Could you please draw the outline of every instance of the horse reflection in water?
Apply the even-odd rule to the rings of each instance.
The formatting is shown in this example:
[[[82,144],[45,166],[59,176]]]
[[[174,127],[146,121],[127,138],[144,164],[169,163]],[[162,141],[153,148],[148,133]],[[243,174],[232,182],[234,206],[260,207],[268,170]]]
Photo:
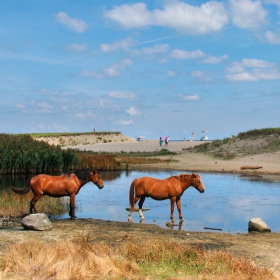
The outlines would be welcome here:
[[[149,177],[136,178],[132,183],[130,189],[129,196],[130,208],[130,212],[128,217],[128,221],[132,221],[132,214],[135,210],[135,205],[139,199],[139,214],[142,220],[146,219],[145,218],[142,211],[142,207],[146,197],[150,197],[156,200],[161,200],[170,199],[171,207],[171,213],[170,218],[173,224],[175,223],[174,214],[174,205],[176,201],[176,203],[181,223],[184,221],[181,211],[181,204],[180,199],[185,190],[191,186],[195,187],[200,193],[204,193],[205,189],[200,177],[198,174],[192,173],[194,174],[183,174],[176,176],[172,176],[166,179],[162,180]]]
[[[76,219],[75,212],[75,197],[79,192],[82,186],[86,184],[91,181],[101,190],[104,186],[103,181],[99,173],[95,171],[85,170],[78,170],[58,176],[53,176],[42,174],[35,176],[28,180],[26,187],[22,189],[11,187],[13,191],[19,194],[24,194],[28,193],[31,189],[34,195],[30,203],[30,215],[34,212],[37,213],[37,210],[35,206],[36,203],[42,196],[47,195],[53,197],[57,197],[70,196],[70,206],[69,215],[72,219]]]

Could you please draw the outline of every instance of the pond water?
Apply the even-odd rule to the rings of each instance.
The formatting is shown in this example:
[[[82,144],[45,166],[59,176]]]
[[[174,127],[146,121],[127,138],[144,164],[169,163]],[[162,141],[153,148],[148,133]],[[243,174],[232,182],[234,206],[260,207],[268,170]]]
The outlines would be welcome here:
[[[205,186],[206,190],[203,194],[199,193],[195,188],[191,187],[185,191],[181,199],[182,211],[185,221],[180,229],[191,231],[210,231],[204,227],[220,229],[224,232],[230,232],[234,233],[239,232],[243,233],[247,232],[249,220],[253,218],[261,218],[266,222],[273,232],[280,232],[280,224],[279,220],[280,210],[280,181],[278,177],[274,176],[248,177],[232,174],[223,174],[199,173]],[[128,211],[124,208],[129,207],[128,194],[131,182],[136,178],[146,176],[162,179],[182,173],[173,171],[167,172],[145,172],[132,171],[128,172],[119,172],[101,173],[104,181],[104,187],[101,191],[91,182],[84,186],[76,197],[76,214],[78,218],[91,218],[126,222],[128,217]],[[165,228],[166,223],[170,221],[170,200],[158,201],[147,198],[142,208],[151,208],[143,213],[146,219],[143,223],[155,224]],[[137,223],[141,221],[138,213],[133,213],[133,222]],[[175,206],[174,216],[176,220],[176,225],[179,222],[178,213]],[[9,183],[4,182],[10,185],[20,185],[16,182]],[[69,218],[67,213],[61,218]],[[175,226],[174,229],[179,228]]]

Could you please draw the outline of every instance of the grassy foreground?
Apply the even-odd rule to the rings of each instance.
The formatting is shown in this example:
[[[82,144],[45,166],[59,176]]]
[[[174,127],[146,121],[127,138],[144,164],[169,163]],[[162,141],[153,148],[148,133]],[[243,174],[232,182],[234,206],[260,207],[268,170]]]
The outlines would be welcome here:
[[[2,254],[0,261],[0,279],[7,279],[118,279],[216,279],[220,280],[229,279],[237,279],[241,280],[250,279],[258,280],[271,279],[275,279],[273,275],[266,268],[258,268],[254,266],[245,258],[236,258],[232,254],[225,251],[207,251],[200,247],[193,247],[172,242],[166,242],[162,243],[150,241],[140,244],[135,244],[125,241],[117,246],[113,246],[103,243],[91,243],[89,235],[84,235],[70,241],[60,241],[48,243],[34,240],[12,245]]]

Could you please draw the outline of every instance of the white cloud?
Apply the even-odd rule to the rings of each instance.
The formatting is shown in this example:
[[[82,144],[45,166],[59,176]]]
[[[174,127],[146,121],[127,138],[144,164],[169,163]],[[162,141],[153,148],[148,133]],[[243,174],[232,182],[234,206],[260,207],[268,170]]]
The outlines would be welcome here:
[[[140,115],[140,113],[136,108],[132,106],[133,107],[131,107],[125,111],[127,112],[127,113],[132,116],[139,115]]]
[[[66,47],[66,49],[72,52],[84,52],[87,48],[87,44],[80,44],[74,43]]]
[[[52,113],[52,109],[53,107],[49,104],[45,102],[42,102],[38,104],[37,105],[38,108],[35,110],[39,113]]]
[[[232,23],[237,26],[241,28],[252,30],[259,28],[262,25],[266,23],[266,18],[267,12],[262,6],[262,4],[260,0],[255,1],[247,0],[230,0],[230,4],[232,13]]]
[[[147,54],[151,54],[166,53],[169,49],[170,48],[168,44],[158,44],[160,45],[156,45],[152,48],[145,48],[144,47],[143,52]]]
[[[174,71],[167,71],[167,76],[172,77],[176,75],[176,72]]]
[[[200,99],[198,95],[187,95],[189,96],[185,96],[183,99],[187,101],[199,101]]]
[[[99,72],[92,70],[93,71],[89,70],[84,70],[81,74],[81,76],[87,77],[100,78],[100,79],[104,77],[100,74],[97,73]]]
[[[234,62],[232,67],[228,67],[226,70],[227,74],[226,75],[227,80],[231,81],[254,82],[260,81],[263,80],[279,80],[280,78],[280,73],[277,69],[275,63],[272,63],[261,60],[253,59],[244,59],[240,62]]]
[[[206,55],[200,50],[192,51],[187,51],[176,49],[172,51],[170,56],[174,58],[181,59],[187,59],[203,57]]]
[[[215,78],[213,73],[208,71],[200,71],[196,70],[198,71],[192,71],[191,73],[191,77],[196,78],[194,79],[199,79],[199,80],[207,82],[215,80],[213,79]]]
[[[113,10],[105,12],[104,17],[107,18],[111,19],[117,22],[121,25],[127,28],[143,27],[147,25],[152,23],[152,16],[149,11],[148,11],[145,3],[137,3],[130,5],[128,4],[124,4],[120,6],[116,6]]]
[[[166,2],[162,10],[158,9],[149,11],[145,3],[126,4],[114,7],[114,9],[106,12],[103,17],[113,20],[126,28],[137,28],[144,27],[149,25],[164,26],[180,30],[181,32],[194,34],[198,33],[202,34],[221,30],[228,22],[228,17],[225,9],[223,3],[214,1],[210,1],[200,6],[193,6],[183,2],[177,1]]]
[[[246,59],[246,58],[241,61],[243,62],[237,62],[233,63],[235,66],[248,67],[264,68],[268,68],[276,66],[276,64],[274,63],[269,62],[261,60],[255,59]]]
[[[280,74],[276,69],[266,70],[255,69],[251,71],[247,71],[245,70],[241,72],[229,74],[226,76],[229,81],[242,81],[247,82],[254,81],[256,82],[262,80],[279,80],[280,78]]]
[[[220,57],[210,56],[209,56],[202,61],[202,63],[209,64],[217,64],[221,63],[225,60],[229,58],[228,57],[227,55],[224,55]]]
[[[76,117],[80,119],[85,119],[92,118],[94,115],[92,111],[88,111],[86,112],[80,113],[76,113]]]
[[[273,4],[277,5],[280,10],[280,0],[265,0],[265,3],[269,4]],[[280,11],[279,12],[280,14]]]
[[[131,120],[120,120],[114,123],[125,126],[133,124],[133,121]]]
[[[270,31],[267,31],[264,35],[267,41],[272,44],[280,44],[280,35],[274,33]]]
[[[135,99],[136,97],[135,93],[122,91],[113,91],[109,93],[109,97],[113,98],[122,99]]]
[[[41,92],[47,94],[51,93],[51,90],[44,88],[43,89],[42,87]]]
[[[120,71],[119,71],[113,66],[108,68],[107,68],[103,70],[104,76],[106,77],[115,78],[120,76],[121,75]]]
[[[202,71],[197,71],[199,70],[191,72],[191,76],[196,78],[200,78],[204,77],[204,75]]]
[[[72,30],[78,33],[84,33],[88,26],[87,25],[84,21],[78,19],[72,18],[69,16],[64,12],[59,12],[56,16],[56,20],[62,24],[68,27]]]
[[[26,107],[27,106],[21,103],[16,103],[15,106],[18,110],[19,109],[24,110]]]
[[[114,43],[109,45],[110,44],[102,44],[100,47],[103,53],[108,53],[119,50],[120,49],[127,51],[128,51],[130,47],[134,46],[136,43],[136,41],[135,40],[131,38],[126,38],[128,39],[120,40],[119,40]]]
[[[112,78],[116,78],[120,76],[121,76],[121,72],[118,70],[122,69],[121,70],[125,69],[125,67],[131,65],[132,63],[133,62],[129,59],[124,59],[119,62],[120,63],[115,63],[104,69],[100,71],[90,70],[84,70],[81,74],[81,76],[97,78],[97,79]]]
[[[124,59],[122,60],[121,61],[119,67],[126,66],[128,66],[132,64],[133,63],[132,60],[128,59]]]

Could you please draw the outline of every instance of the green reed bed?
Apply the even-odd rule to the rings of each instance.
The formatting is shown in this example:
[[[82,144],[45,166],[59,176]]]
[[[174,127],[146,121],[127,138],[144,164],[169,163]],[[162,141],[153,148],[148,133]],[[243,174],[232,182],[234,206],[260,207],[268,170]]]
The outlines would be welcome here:
[[[0,174],[26,174],[31,173],[35,174],[44,173],[51,174],[49,173],[65,172],[76,169],[86,169],[109,170],[120,170],[121,168],[120,163],[116,161],[115,156],[109,155],[88,154],[88,153],[72,149],[61,149],[61,147],[49,144],[42,141],[36,141],[29,135],[16,135],[0,134]]]
[[[11,189],[4,189],[0,191],[0,217],[19,217],[29,213],[29,204],[33,196],[32,192],[22,195],[14,193]],[[38,211],[52,216],[59,216],[64,214],[68,212],[69,208],[69,199],[65,198],[56,198],[45,196],[39,200],[36,205]]]
[[[35,141],[30,135],[18,135],[0,134],[0,173],[5,174],[30,173],[50,173],[75,167],[79,163],[79,158],[73,150],[63,150],[59,147],[45,143],[46,142]]]

